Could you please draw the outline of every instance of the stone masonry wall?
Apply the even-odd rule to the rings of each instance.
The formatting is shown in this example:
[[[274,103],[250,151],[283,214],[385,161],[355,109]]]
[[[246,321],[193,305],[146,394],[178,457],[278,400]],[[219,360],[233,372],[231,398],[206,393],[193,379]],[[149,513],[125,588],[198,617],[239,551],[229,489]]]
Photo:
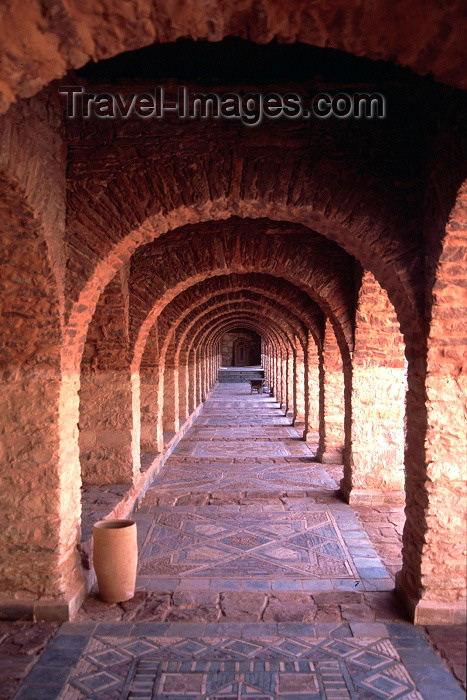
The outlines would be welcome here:
[[[344,477],[341,488],[351,503],[397,502],[403,500],[404,482],[404,427],[406,380],[406,361],[404,355],[404,343],[392,304],[371,273],[365,271],[361,283],[356,314],[354,351],[352,365],[351,428],[350,454],[346,455]]]
[[[128,273],[123,270],[107,286],[99,301],[88,334],[82,364],[80,395],[80,458],[83,482],[96,484],[113,483],[132,483],[135,471],[132,458],[132,441],[131,437],[133,425],[131,383],[128,356],[129,337],[128,332]]]

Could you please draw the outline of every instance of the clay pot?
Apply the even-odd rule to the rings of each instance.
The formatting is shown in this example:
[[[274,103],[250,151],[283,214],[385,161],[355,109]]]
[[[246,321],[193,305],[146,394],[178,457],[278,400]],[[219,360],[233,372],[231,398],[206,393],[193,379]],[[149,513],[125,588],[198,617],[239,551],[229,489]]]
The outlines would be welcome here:
[[[136,522],[129,520],[101,520],[94,524],[93,531],[93,563],[97,579],[100,599],[108,603],[116,603],[128,600],[134,597],[138,556]]]

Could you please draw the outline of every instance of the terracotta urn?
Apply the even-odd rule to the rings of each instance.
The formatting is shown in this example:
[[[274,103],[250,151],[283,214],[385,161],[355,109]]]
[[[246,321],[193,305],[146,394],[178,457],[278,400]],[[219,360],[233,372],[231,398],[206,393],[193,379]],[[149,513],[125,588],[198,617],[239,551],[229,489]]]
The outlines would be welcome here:
[[[116,603],[128,600],[134,597],[138,556],[136,523],[131,520],[102,520],[95,523],[93,527],[93,563],[97,579],[100,599],[108,603]]]

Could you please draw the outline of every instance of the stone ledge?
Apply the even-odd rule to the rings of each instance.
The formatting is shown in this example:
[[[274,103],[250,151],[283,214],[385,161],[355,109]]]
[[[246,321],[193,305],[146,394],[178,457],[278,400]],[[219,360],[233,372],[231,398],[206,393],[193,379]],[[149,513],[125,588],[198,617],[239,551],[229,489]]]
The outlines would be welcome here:
[[[318,446],[319,442],[319,436],[318,432],[314,431],[307,432],[304,429],[303,434],[303,439],[306,443],[310,443],[314,444]]]
[[[52,622],[56,622],[61,623],[71,621],[74,617],[82,604],[87,594],[87,587],[84,582],[71,596],[69,599],[61,598],[54,599],[20,600],[11,600],[5,599],[0,602],[0,620],[11,621]]]
[[[416,625],[463,625],[467,624],[467,608],[466,601],[454,601],[450,602],[416,599],[409,595],[403,588],[399,572],[396,576],[395,587],[396,592],[402,601],[408,612],[411,620]]]
[[[356,506],[361,505],[379,506],[386,505],[405,505],[405,491],[389,491],[365,489],[354,489],[349,486],[343,477],[340,482],[340,491],[346,503]]]

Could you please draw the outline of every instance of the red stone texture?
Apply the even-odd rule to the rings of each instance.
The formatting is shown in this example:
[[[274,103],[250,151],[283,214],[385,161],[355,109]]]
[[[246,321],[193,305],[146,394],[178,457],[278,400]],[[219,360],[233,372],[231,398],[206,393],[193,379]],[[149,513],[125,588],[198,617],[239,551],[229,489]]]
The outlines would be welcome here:
[[[416,620],[458,622],[465,604],[465,326],[466,192],[463,182],[462,97],[459,87],[464,46],[460,4],[416,3],[304,3],[189,4],[115,3],[105,11],[96,3],[57,3],[53,10],[34,0],[3,7],[0,140],[1,392],[0,475],[0,606],[12,604],[32,617],[73,615],[85,591],[86,572],[80,560],[81,486],[125,485],[120,513],[143,496],[147,464],[161,465],[217,380],[224,335],[242,327],[261,336],[263,366],[278,403],[317,448],[317,459],[345,463],[343,495],[382,500],[405,490],[406,507],[402,569],[396,585]],[[269,41],[320,45],[322,66],[330,59],[329,46],[344,50],[331,77],[312,65],[309,78],[216,77],[220,91],[344,89],[382,89],[390,106],[386,120],[367,122],[357,120],[269,121],[253,129],[231,121],[129,120],[66,119],[53,79],[87,62],[186,36],[220,41],[225,35],[249,39],[249,50],[260,52]],[[136,91],[154,87],[146,75],[104,74],[97,62],[93,78],[66,74],[62,84],[79,81],[90,89]],[[360,79],[346,77],[350,54],[368,57]],[[164,84],[170,97],[182,80],[176,68]],[[382,58],[412,68],[404,71],[368,61]],[[183,82],[199,90],[211,83],[190,76]]]
[[[374,59],[392,60],[421,74],[432,73],[440,80],[465,87],[464,63],[463,6],[459,1],[445,6],[433,0],[425,3],[402,0],[390,6],[382,0],[365,7],[353,0],[314,3],[312,7],[302,0],[293,0],[284,5],[267,1],[259,5],[251,0],[238,7],[224,0],[213,5],[205,2],[180,6],[169,1],[155,5],[149,0],[144,0],[133,5],[120,0],[105,8],[97,2],[60,2],[54,10],[44,9],[38,0],[29,0],[26,7],[6,6],[2,11],[2,52],[8,57],[1,77],[2,105],[5,110],[15,96],[28,97],[36,93],[43,85],[92,59],[97,60],[155,42],[174,41],[180,37],[218,41],[227,36],[239,36],[264,44],[275,39],[287,43],[296,41],[334,48]]]

